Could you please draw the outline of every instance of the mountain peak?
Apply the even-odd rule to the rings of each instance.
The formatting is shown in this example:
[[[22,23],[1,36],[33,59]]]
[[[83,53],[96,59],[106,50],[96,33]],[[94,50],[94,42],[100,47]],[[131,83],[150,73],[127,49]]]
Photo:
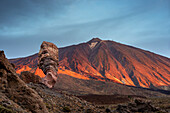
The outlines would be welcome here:
[[[91,40],[86,43],[88,43],[90,48],[93,49],[98,43],[102,41],[101,39],[97,38],[92,38]]]
[[[64,74],[69,75],[73,77],[87,79],[92,80],[90,79],[105,81],[111,81],[122,84],[140,87],[153,88],[157,87],[163,89],[169,89],[170,82],[169,81],[170,78],[169,75],[170,66],[169,65],[170,59],[141,49],[107,40],[101,40],[98,38],[94,38],[89,41],[73,47],[71,46],[65,48],[61,48],[59,54],[60,58],[59,63],[60,74]],[[10,61],[15,64],[17,69],[21,69],[20,67],[23,65],[27,65],[31,68],[36,68],[38,59],[34,57],[30,57],[22,59],[14,59]]]
[[[96,37],[97,38],[93,38],[89,41],[88,42],[88,43],[97,42],[103,41],[101,39]]]

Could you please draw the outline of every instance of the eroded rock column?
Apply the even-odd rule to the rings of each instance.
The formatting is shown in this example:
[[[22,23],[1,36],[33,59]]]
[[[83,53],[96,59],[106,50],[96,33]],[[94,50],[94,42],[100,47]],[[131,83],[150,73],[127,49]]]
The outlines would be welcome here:
[[[54,87],[54,83],[55,84],[57,79],[58,63],[58,49],[56,45],[52,43],[48,42],[46,42],[44,41],[41,45],[38,57],[39,57],[38,61],[38,65],[41,70],[42,68],[42,70],[46,76],[42,79],[42,83],[49,87],[50,88]]]

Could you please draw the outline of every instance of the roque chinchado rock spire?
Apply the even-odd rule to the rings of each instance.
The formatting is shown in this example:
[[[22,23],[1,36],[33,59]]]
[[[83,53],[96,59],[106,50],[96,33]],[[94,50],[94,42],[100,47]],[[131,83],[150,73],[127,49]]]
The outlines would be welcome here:
[[[58,49],[56,45],[52,43],[44,41],[41,45],[40,50],[38,56],[38,64],[39,68],[43,70],[43,71],[46,76],[42,79],[42,83],[49,87],[50,88],[52,88],[56,82],[57,78],[58,64]]]

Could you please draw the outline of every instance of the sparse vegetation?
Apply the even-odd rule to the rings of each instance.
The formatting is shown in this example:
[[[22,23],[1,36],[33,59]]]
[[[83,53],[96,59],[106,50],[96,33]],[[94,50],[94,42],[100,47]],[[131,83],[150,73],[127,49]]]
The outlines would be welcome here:
[[[71,112],[70,108],[66,106],[64,107],[63,108],[63,112]]]
[[[105,113],[108,113],[112,111],[108,108],[107,107],[105,111],[107,112]]]
[[[16,113],[12,111],[12,110],[0,105],[0,113]]]
[[[93,113],[93,110],[91,109],[86,109],[85,113]]]
[[[47,103],[45,103],[46,106],[49,110],[51,108],[49,104]]]

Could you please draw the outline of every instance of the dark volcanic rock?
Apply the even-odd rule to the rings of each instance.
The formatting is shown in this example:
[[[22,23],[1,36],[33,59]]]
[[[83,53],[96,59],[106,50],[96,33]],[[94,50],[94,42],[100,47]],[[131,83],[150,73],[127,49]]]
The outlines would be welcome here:
[[[66,92],[60,91],[61,90],[56,90],[53,88],[51,89],[42,84],[28,84],[28,86],[34,89],[35,89],[42,98],[43,99],[45,104],[46,104],[47,108],[48,109],[50,113],[65,113],[63,112],[72,113],[105,113],[105,107],[101,107],[100,109],[93,104],[77,97],[73,95],[71,95]]]
[[[120,113],[124,113],[139,112],[153,112],[160,111],[158,109],[152,106],[150,102],[146,102],[142,100],[136,99],[134,103],[130,103],[127,105],[118,105],[117,109],[115,110]]]
[[[41,82],[41,78],[37,75],[35,75],[35,74],[28,71],[24,71],[24,73],[23,71],[19,77],[26,83],[31,83],[29,82],[36,83],[40,83]]]
[[[43,78],[42,82],[50,88],[52,88],[56,82],[57,78],[58,64],[58,48],[53,43],[47,42],[44,41],[41,45],[41,46],[38,57],[39,57],[38,61],[38,65],[40,69],[42,69],[45,75],[47,75]]]
[[[9,62],[5,56],[3,51],[0,51],[0,105],[7,107],[12,107],[10,108],[18,112],[27,112],[40,113],[38,112],[44,113],[48,113],[48,112],[45,105],[44,105],[43,101],[36,91],[35,91],[27,86],[19,77],[16,73],[14,68],[13,67]]]

